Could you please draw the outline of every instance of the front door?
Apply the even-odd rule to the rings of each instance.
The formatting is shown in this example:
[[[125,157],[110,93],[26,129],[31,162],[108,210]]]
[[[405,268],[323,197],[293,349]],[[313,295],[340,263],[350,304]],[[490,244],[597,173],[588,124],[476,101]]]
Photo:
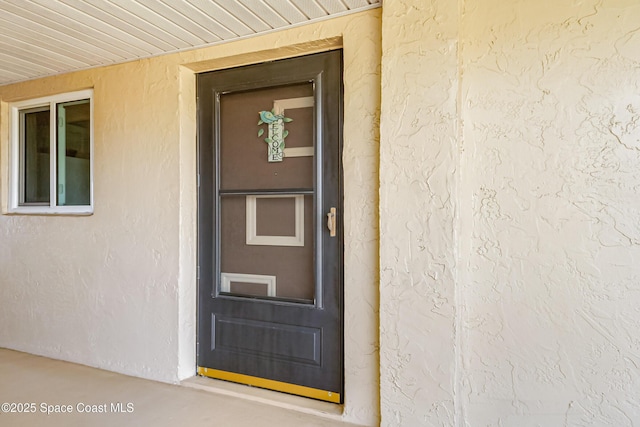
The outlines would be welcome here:
[[[342,192],[341,148],[342,144],[342,51],[332,51],[308,56],[207,73],[198,75],[199,185],[198,224],[199,278],[198,374],[340,403],[343,395]]]

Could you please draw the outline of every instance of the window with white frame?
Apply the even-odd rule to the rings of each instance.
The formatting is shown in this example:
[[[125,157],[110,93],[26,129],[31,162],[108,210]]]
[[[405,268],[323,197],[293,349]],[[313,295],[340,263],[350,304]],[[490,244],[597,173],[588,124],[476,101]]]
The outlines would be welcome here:
[[[93,112],[92,89],[13,103],[10,105],[11,121],[11,172],[10,213],[51,213],[88,214],[93,212],[92,170],[93,160],[93,127],[92,118]]]

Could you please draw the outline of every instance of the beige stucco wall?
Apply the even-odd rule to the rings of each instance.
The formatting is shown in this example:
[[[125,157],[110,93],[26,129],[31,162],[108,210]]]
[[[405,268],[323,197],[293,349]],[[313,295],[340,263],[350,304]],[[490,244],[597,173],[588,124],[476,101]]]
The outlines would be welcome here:
[[[0,215],[0,346],[53,357],[161,381],[174,382],[195,374],[196,266],[195,72],[239,65],[340,47],[344,47],[344,67],[345,279],[345,406],[343,419],[372,426],[378,422],[378,379],[377,332],[378,280],[377,241],[378,125],[380,97],[380,13],[379,9],[218,46],[0,87],[0,171],[2,208],[6,213],[8,136],[8,103],[12,101],[93,87],[95,108],[94,122],[95,144],[94,162],[95,214],[86,217]]]
[[[636,1],[613,0],[559,1],[398,0],[385,2],[383,12],[380,198],[381,238],[381,407],[382,425],[431,426],[630,426],[639,424],[640,356],[640,249],[640,112],[640,4]]]
[[[383,425],[413,426],[424,425],[453,425],[455,420],[454,396],[455,350],[456,249],[455,242],[457,198],[456,185],[459,176],[457,141],[457,44],[458,18],[456,1],[385,1],[383,12],[381,137],[380,142],[381,291],[380,322],[381,404]]]
[[[462,24],[462,119],[464,124],[460,222],[461,226],[462,275],[465,345],[460,351],[463,357],[464,386],[461,396],[469,425],[542,426],[631,426],[640,424],[640,309],[640,33],[640,2],[613,0],[507,2],[466,0]]]
[[[0,93],[3,102],[1,119],[2,201],[6,209],[8,136],[7,127],[7,101],[94,87],[94,176],[95,214],[85,217],[0,215],[0,231],[2,243],[0,247],[0,346],[31,352],[130,374],[168,381],[177,380],[178,316],[178,275],[180,164],[176,101],[178,68],[157,66],[157,60],[143,60],[138,62],[2,87]]]

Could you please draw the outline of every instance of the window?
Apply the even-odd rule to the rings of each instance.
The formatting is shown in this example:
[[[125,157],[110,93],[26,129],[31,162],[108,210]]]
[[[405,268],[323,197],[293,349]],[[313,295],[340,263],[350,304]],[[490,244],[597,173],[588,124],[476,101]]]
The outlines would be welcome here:
[[[89,214],[93,212],[92,171],[93,158],[92,115],[92,89],[20,102],[11,104],[11,187],[9,211],[15,213]]]

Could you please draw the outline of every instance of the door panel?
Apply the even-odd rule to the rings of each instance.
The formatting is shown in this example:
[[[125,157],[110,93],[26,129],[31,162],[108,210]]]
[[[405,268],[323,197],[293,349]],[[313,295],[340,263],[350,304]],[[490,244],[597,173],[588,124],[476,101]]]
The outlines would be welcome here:
[[[343,387],[342,298],[342,186],[341,182],[342,116],[341,51],[335,51],[303,57],[202,74],[198,76],[199,134],[199,304],[198,359],[199,373],[336,402],[340,401]],[[337,211],[336,233],[333,237],[327,227],[327,214],[333,207]]]
[[[321,329],[287,325],[265,321],[253,321],[242,318],[226,318],[218,316],[213,319],[216,333],[214,343],[215,349],[230,351],[241,351],[248,354],[317,366],[320,366]]]

